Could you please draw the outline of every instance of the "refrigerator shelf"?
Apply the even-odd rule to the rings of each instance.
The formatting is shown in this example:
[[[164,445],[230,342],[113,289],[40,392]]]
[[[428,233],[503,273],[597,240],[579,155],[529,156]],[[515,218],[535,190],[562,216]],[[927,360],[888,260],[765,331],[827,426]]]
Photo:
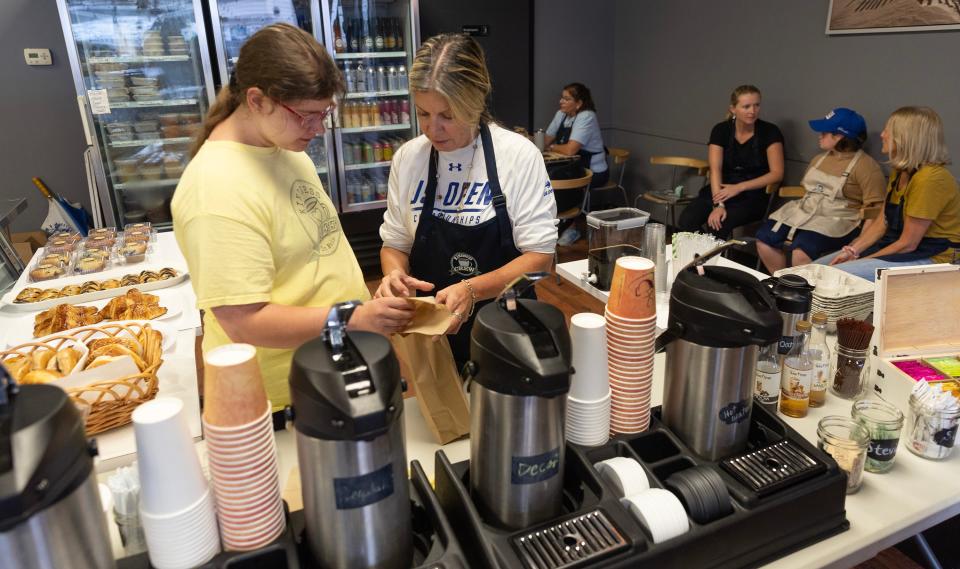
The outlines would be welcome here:
[[[408,52],[404,51],[393,51],[391,52],[369,52],[347,53],[339,53],[335,54],[335,59],[354,59],[377,58],[406,58]]]
[[[404,96],[409,94],[408,90],[404,89],[402,90],[376,91],[358,92],[353,92],[346,94],[345,99],[382,97],[391,96]]]
[[[408,130],[412,126],[409,124],[392,124],[390,125],[383,125],[363,127],[341,128],[341,132],[345,134],[374,132],[400,130]]]
[[[347,171],[352,171],[377,168],[388,167],[391,165],[391,161],[382,161],[380,162],[365,163],[357,164],[345,165],[344,168]]]
[[[112,109],[117,108],[143,108],[158,107],[181,106],[193,106],[198,104],[198,99],[161,99],[153,101],[121,101],[117,102],[111,101],[110,106]]]
[[[175,186],[179,183],[179,178],[166,178],[164,179],[139,181],[122,183],[115,183],[114,188],[118,190],[140,190],[161,187]]]
[[[374,201],[354,203],[349,203],[344,206],[344,211],[361,211],[375,209],[382,209],[386,208],[387,204],[386,200],[374,200]]]
[[[173,138],[165,138],[142,140],[135,140],[109,143],[109,146],[113,148],[122,148],[146,146],[157,144],[164,145],[189,143],[193,140],[192,137],[177,137]]]
[[[117,56],[91,57],[86,61],[91,64],[104,63],[141,63],[164,62],[173,62],[190,61],[191,55],[163,55],[161,56]]]

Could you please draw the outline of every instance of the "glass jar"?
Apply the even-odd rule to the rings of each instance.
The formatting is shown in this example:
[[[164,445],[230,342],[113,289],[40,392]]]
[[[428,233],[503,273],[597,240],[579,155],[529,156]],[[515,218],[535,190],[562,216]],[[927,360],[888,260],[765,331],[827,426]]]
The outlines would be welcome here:
[[[912,393],[909,398],[910,407],[907,422],[906,443],[909,450],[920,457],[935,460],[942,460],[949,457],[953,448],[960,420],[960,410],[950,411],[935,410],[924,404]]]
[[[831,391],[839,397],[846,399],[856,399],[867,390],[869,374],[868,349],[859,350],[847,348],[838,344],[835,357],[832,362],[830,375],[833,379],[831,385]]]
[[[904,420],[904,414],[895,406],[882,400],[865,399],[854,402],[851,411],[852,418],[860,423],[867,429],[869,437],[865,467],[866,472],[881,473],[887,472],[893,467]]]
[[[818,447],[832,457],[837,463],[839,467],[847,473],[847,494],[854,494],[860,489],[868,444],[869,436],[866,428],[858,422],[848,417],[834,415],[823,417],[817,425]]]

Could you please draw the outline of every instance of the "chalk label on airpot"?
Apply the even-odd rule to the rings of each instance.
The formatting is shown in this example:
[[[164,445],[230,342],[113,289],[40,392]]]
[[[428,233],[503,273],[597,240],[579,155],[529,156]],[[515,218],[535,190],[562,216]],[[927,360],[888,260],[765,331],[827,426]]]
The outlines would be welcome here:
[[[558,474],[560,467],[560,448],[559,447],[542,454],[531,456],[513,456],[511,460],[511,484],[529,484],[544,481]]]
[[[363,475],[354,477],[334,478],[334,487],[336,506],[338,510],[354,509],[376,503],[394,494],[394,480],[392,463],[377,470]]]

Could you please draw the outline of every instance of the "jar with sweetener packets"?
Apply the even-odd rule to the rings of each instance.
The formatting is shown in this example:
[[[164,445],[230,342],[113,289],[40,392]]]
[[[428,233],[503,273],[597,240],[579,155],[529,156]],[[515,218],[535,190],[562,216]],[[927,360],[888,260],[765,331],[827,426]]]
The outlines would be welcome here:
[[[893,467],[904,421],[904,415],[897,407],[884,401],[871,399],[865,399],[854,402],[851,410],[851,417],[864,426],[869,435],[865,467],[866,472],[879,473],[888,472]]]
[[[942,460],[948,458],[953,450],[960,421],[960,407],[954,406],[943,409],[933,407],[914,393],[909,396],[910,411],[906,423],[906,443],[909,450],[920,457],[935,460]]]

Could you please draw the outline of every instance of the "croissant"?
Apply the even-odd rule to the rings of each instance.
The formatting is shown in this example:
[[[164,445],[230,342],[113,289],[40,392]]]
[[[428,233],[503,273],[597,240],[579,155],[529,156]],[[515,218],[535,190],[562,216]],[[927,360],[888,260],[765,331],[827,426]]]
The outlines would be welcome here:
[[[17,355],[1,361],[2,363],[7,369],[11,376],[20,383],[22,378],[31,368],[31,359],[24,355]]]
[[[117,357],[128,356],[132,358],[134,362],[141,371],[148,366],[139,355],[125,346],[120,344],[108,344],[97,349],[90,353],[90,357],[95,360],[101,356],[113,356]]]
[[[24,384],[42,384],[57,380],[62,376],[57,373],[52,371],[40,369],[36,369],[27,373],[21,378],[20,382]]]
[[[74,348],[68,347],[57,352],[56,357],[57,365],[60,372],[64,374],[69,374],[76,366],[80,358],[80,353]]]
[[[108,338],[100,338],[92,340],[86,344],[91,353],[105,346],[113,344],[120,344],[139,354],[143,355],[143,350],[140,342],[131,338],[113,337]]]

